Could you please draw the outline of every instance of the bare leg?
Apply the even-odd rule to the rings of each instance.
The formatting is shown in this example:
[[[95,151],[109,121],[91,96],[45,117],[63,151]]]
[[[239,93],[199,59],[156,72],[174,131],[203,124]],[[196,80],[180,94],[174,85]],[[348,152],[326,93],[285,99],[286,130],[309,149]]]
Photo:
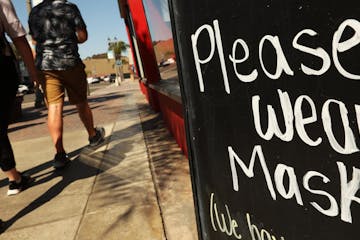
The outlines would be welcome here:
[[[10,181],[14,181],[19,182],[21,180],[21,176],[17,170],[15,169],[17,168],[12,168],[14,169],[11,169],[8,171],[3,172],[5,173],[9,180]]]
[[[62,115],[63,107],[63,102],[59,102],[61,103],[55,103],[49,104],[48,109],[48,128],[57,153],[61,152],[65,152],[63,144],[63,119]]]
[[[96,132],[94,128],[93,117],[92,112],[87,101],[84,101],[84,102],[77,104],[76,105],[79,115],[79,116],[85,127],[88,133],[89,137],[91,137],[95,136]]]

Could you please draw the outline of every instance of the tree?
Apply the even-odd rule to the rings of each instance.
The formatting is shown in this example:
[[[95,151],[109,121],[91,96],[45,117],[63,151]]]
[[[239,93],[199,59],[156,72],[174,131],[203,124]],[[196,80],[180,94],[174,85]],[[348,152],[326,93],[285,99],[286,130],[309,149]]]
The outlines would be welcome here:
[[[122,52],[126,51],[129,46],[128,44],[122,41],[117,41],[111,42],[109,38],[108,40],[109,40],[108,46],[108,50],[112,50],[114,53],[115,60],[116,59],[121,59],[122,53]]]

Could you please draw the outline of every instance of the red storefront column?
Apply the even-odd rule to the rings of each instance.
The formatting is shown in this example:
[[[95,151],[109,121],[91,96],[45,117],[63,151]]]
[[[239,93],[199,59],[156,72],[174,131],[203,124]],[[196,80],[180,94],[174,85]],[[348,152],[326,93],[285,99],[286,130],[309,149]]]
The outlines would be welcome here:
[[[141,58],[143,64],[143,68],[147,83],[155,83],[160,80],[160,76],[155,55],[147,22],[142,1],[140,0],[128,0],[128,5],[133,22],[135,32],[137,39],[138,48]],[[151,106],[155,111],[159,111],[159,107],[158,98],[157,92],[151,89],[145,84],[142,82],[140,82],[140,86],[143,92],[146,96]]]
[[[122,15],[125,20],[130,45],[133,55],[139,54],[139,56],[134,56],[134,60],[141,58],[143,71],[148,83],[155,83],[159,81],[161,77],[158,68],[156,59],[146,18],[143,5],[141,0],[118,0]],[[185,155],[188,156],[182,105],[178,102],[167,96],[150,88],[142,82],[140,82],[141,91],[145,94],[152,108],[157,111],[161,111],[163,120]],[[136,43],[133,42],[133,35],[136,35]],[[137,71],[139,74],[139,66],[137,66]]]

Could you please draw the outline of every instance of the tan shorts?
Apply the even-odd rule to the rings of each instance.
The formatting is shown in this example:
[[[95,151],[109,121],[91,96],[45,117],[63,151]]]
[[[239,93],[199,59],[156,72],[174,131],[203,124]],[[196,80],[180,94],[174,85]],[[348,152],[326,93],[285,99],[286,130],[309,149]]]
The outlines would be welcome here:
[[[81,63],[72,68],[61,71],[54,70],[41,72],[40,83],[42,89],[44,93],[45,101],[46,99],[47,104],[58,103],[63,101],[65,96],[65,89],[70,103],[75,104],[84,102],[87,98],[87,85],[86,74],[84,69],[84,65]]]

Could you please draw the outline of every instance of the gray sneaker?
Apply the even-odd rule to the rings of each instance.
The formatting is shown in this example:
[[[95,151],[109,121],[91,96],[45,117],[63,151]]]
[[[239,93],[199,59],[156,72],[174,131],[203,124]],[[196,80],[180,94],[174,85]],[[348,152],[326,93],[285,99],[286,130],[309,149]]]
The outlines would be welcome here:
[[[89,138],[89,144],[92,148],[93,147],[97,146],[104,141],[105,131],[103,127],[96,127],[95,129],[96,133],[94,137]]]

